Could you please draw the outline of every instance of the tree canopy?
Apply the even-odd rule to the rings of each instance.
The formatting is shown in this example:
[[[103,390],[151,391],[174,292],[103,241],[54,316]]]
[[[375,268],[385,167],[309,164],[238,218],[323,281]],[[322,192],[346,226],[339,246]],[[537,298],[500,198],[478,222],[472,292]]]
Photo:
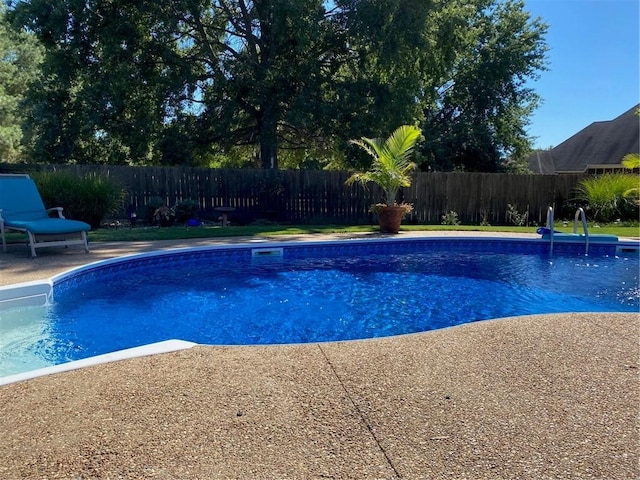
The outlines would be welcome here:
[[[537,78],[538,72],[544,69],[546,46],[541,37],[546,28],[540,20],[531,20],[521,1],[507,1],[479,10],[470,19],[466,46],[459,57],[452,62],[446,82],[436,88],[437,96],[433,103],[425,107],[424,135],[428,142],[423,152],[428,159],[421,165],[441,170],[463,169],[470,171],[496,172],[501,165],[501,159],[512,158],[523,159],[531,146],[525,130],[531,114],[538,104],[539,97],[526,83],[528,79]]]
[[[23,0],[10,7],[9,18],[17,32],[31,32],[46,48],[40,82],[26,94],[24,129],[34,161],[92,163],[212,165],[222,159],[242,158],[239,163],[269,167],[309,165],[347,168],[366,166],[367,159],[347,145],[350,138],[386,136],[400,124],[418,124],[426,139],[419,156],[421,168],[498,170],[506,157],[523,155],[529,145],[524,128],[538,98],[524,83],[544,68],[546,26],[538,20],[532,20],[521,1],[481,0],[226,0]]]
[[[23,143],[22,125],[25,120],[21,106],[29,84],[37,81],[39,70],[39,65],[42,58],[42,50],[34,36],[22,31],[16,32],[9,28],[5,20],[6,10],[4,4],[0,3],[0,160],[11,162],[21,159],[24,150]]]

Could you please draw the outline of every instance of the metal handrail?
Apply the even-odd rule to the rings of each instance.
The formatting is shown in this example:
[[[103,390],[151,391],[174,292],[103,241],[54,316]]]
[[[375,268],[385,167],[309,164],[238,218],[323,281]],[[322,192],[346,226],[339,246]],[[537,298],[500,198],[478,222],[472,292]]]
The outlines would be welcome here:
[[[554,232],[554,217],[553,208],[554,207],[550,206],[548,207],[547,216],[546,227],[549,228],[550,236],[550,252],[551,256],[553,254]]]
[[[588,255],[589,245],[589,235],[585,212],[582,208],[578,208],[575,213],[573,229],[573,234],[578,236],[578,221],[581,220],[584,233],[585,243],[585,255]],[[548,232],[550,240],[550,254],[553,254],[554,240],[554,216],[553,207],[549,205],[547,213],[546,228]]]
[[[573,233],[577,235],[577,228],[578,220],[580,219],[582,223],[585,239],[585,255],[588,254],[589,244],[589,237],[587,224],[586,220],[586,216],[584,211],[581,207],[576,210],[574,220]]]

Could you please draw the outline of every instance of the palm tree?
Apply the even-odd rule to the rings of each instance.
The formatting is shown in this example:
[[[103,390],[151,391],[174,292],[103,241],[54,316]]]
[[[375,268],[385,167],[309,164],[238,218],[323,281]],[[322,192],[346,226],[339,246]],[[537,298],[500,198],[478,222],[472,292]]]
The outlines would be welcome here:
[[[361,173],[355,173],[346,180],[347,185],[359,182],[365,187],[370,182],[377,184],[383,191],[384,203],[371,205],[371,211],[377,213],[381,231],[388,233],[398,233],[403,217],[412,210],[412,205],[403,203],[399,206],[396,202],[398,190],[402,187],[407,187],[411,185],[411,172],[417,167],[410,159],[413,149],[421,134],[420,129],[411,125],[404,125],[399,127],[385,140],[378,138],[371,139],[363,137],[359,140],[353,140],[349,142],[362,148],[373,157],[372,167],[369,171]]]
[[[399,127],[385,140],[378,138],[362,138],[358,140],[351,140],[350,143],[361,147],[374,158],[371,170],[360,173],[355,173],[346,180],[347,186],[359,181],[364,187],[370,182],[377,184],[384,191],[384,205],[391,207],[395,206],[398,190],[402,187],[409,187],[411,183],[410,173],[417,167],[410,159],[413,149],[421,134],[420,128],[410,125],[404,125]]]

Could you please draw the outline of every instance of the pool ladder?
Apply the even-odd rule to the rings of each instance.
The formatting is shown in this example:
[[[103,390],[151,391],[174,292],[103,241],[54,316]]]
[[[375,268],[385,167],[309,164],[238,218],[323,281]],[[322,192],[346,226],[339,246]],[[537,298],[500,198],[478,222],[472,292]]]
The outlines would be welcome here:
[[[585,255],[589,254],[588,253],[589,245],[589,236],[585,212],[581,207],[577,209],[574,217],[573,234],[577,235],[578,225],[578,221],[581,221],[584,233],[585,245]],[[554,220],[553,207],[549,206],[548,208],[546,226],[550,232],[550,253],[553,254],[554,234]]]

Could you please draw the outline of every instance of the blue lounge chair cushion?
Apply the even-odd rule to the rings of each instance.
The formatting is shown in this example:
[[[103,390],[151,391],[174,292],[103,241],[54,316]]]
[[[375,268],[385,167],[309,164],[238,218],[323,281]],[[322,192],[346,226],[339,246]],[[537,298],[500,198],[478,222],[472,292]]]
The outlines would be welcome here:
[[[57,218],[47,218],[38,220],[15,220],[5,221],[5,226],[28,231],[36,235],[45,235],[66,234],[90,230],[90,225],[84,222],[73,220]]]

